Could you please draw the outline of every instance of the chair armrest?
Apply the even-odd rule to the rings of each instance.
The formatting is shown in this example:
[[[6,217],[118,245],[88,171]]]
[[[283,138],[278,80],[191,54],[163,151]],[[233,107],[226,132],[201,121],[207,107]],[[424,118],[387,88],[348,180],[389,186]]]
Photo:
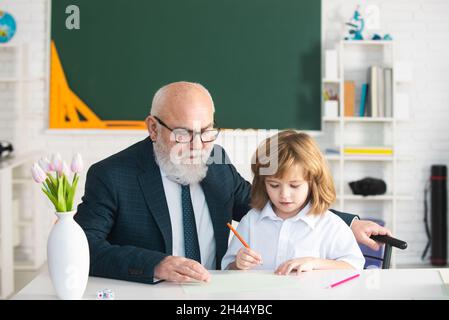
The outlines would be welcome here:
[[[407,248],[407,242],[388,236],[384,235],[374,235],[370,237],[370,238],[378,242],[387,244],[400,249],[403,250]]]

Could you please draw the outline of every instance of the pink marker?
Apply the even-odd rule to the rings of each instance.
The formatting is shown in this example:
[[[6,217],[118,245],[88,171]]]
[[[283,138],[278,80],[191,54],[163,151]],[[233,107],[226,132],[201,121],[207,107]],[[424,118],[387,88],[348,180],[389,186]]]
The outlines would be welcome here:
[[[360,274],[356,274],[347,278],[332,284],[325,288],[333,288],[344,283],[356,278],[360,276]]]

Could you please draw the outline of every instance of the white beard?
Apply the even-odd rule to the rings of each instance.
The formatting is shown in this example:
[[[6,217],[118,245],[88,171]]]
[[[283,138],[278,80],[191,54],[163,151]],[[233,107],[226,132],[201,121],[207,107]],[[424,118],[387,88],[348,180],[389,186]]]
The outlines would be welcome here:
[[[171,151],[158,136],[158,139],[153,143],[156,162],[169,179],[180,184],[186,185],[201,182],[206,176],[208,168],[206,164],[211,152],[213,146],[202,150],[193,150],[180,155],[174,147]],[[194,159],[190,159],[190,155],[194,155]]]

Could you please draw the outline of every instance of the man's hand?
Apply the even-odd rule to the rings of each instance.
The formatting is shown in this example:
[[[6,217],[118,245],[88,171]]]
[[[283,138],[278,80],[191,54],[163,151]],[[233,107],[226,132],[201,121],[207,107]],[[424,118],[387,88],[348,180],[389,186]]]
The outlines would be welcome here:
[[[385,235],[392,236],[391,232],[390,230],[375,223],[371,221],[354,219],[352,223],[351,228],[358,243],[366,245],[372,249],[377,251],[380,247],[378,243],[370,238],[370,236],[375,235]]]
[[[154,269],[154,277],[163,280],[175,282],[180,282],[199,281],[210,282],[210,274],[201,264],[194,260],[188,259],[183,257],[173,256],[168,256],[161,261]]]

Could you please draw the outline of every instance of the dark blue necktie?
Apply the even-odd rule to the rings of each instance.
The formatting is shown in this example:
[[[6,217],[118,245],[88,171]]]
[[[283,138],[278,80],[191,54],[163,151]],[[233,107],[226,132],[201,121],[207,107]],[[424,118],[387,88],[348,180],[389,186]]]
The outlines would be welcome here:
[[[194,212],[191,199],[189,185],[181,185],[182,189],[182,204],[183,218],[184,234],[185,256],[187,258],[195,260],[201,263],[201,258],[195,219]]]

